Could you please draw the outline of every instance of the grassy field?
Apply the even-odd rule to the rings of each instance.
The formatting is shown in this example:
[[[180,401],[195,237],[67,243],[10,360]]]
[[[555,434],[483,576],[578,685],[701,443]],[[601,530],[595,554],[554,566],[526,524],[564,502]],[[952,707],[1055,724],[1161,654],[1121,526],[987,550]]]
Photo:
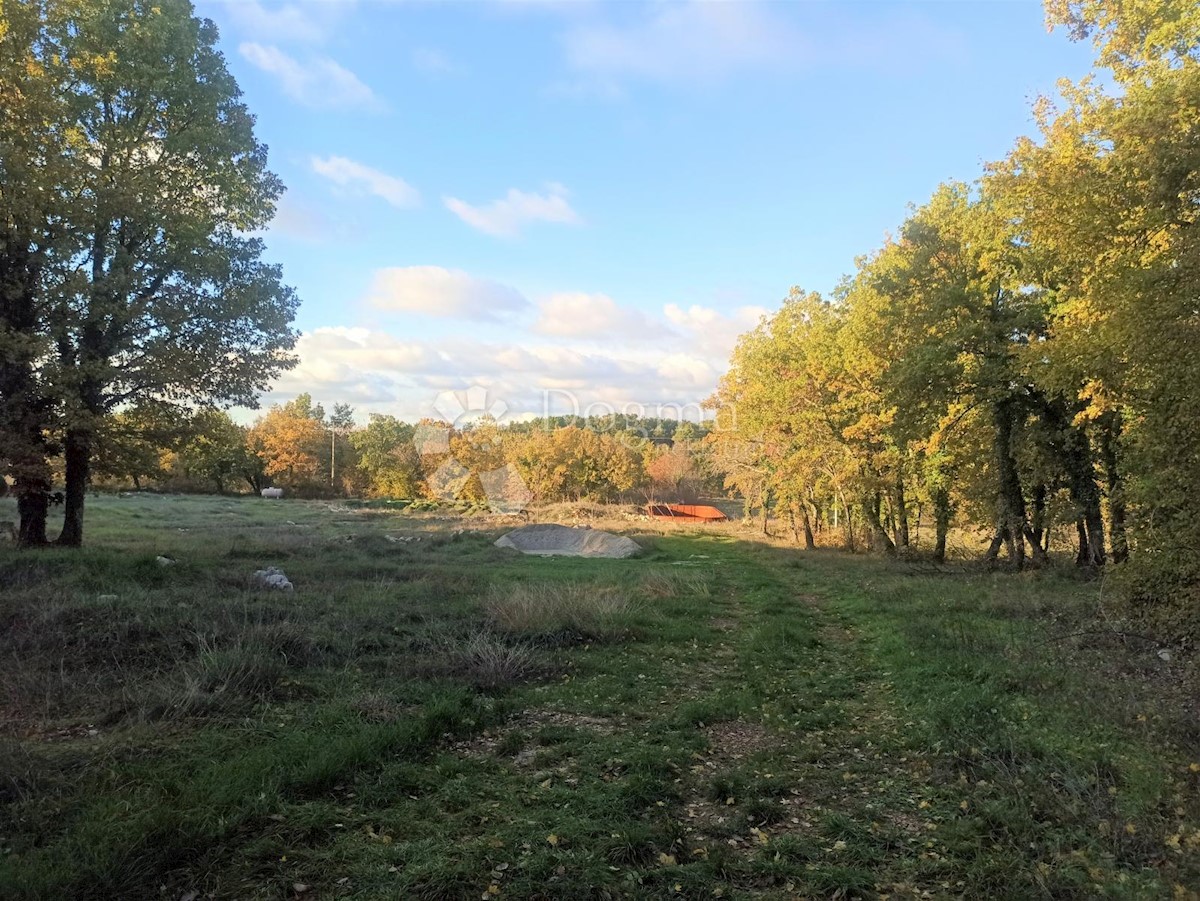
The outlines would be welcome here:
[[[1112,632],[1098,582],[1077,581],[1067,569],[1017,575],[791,550],[735,525],[694,529],[626,522],[647,553],[631,561],[526,558],[491,547],[503,523],[315,502],[142,496],[89,501],[90,545],[81,552],[0,550],[0,898],[467,898],[1194,898],[1200,883],[1200,716],[1195,665],[1183,652]],[[268,564],[284,568],[295,592],[262,591],[252,574]]]

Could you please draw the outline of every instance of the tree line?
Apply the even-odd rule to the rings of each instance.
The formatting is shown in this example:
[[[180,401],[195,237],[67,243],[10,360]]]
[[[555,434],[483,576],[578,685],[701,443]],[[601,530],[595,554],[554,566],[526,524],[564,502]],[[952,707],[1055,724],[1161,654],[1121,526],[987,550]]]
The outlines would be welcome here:
[[[294,496],[448,500],[488,504],[488,475],[512,467],[532,502],[688,501],[720,486],[707,449],[707,424],[639,416],[556,417],[501,423],[487,417],[459,425],[432,419],[409,423],[390,415],[372,414],[365,425],[357,425],[352,407],[337,403],[328,412],[308,394],[274,406],[249,426],[240,426],[222,411],[202,408],[183,418],[173,410],[144,405],[115,413],[97,437],[96,485],[196,492],[258,492],[265,487],[282,487]]]
[[[711,406],[736,411],[736,425],[713,435],[729,483],[810,521],[840,514],[850,539],[891,554],[909,547],[916,510],[935,528],[933,554],[942,559],[951,523],[985,528],[984,557],[1006,556],[1016,567],[1046,559],[1053,525],[1066,525],[1077,562],[1089,568],[1126,560],[1129,590],[1141,600],[1200,599],[1200,165],[1200,7],[1186,2],[1115,4],[1091,0],[1049,0],[1047,21],[1094,43],[1101,78],[1061,84],[1061,97],[1036,102],[1037,139],[1023,138],[973,184],[945,183],[827,297],[795,288],[778,312],[742,338]]]

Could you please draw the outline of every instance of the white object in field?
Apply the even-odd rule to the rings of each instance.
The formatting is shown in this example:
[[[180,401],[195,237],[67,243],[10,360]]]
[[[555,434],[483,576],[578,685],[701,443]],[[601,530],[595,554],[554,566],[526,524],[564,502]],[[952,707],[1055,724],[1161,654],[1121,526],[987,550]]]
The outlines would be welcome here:
[[[262,498],[279,499],[283,497],[283,489],[279,488],[265,488],[261,490],[261,494]]]
[[[169,557],[163,556],[159,556],[155,558],[159,566],[166,567],[174,565],[176,561]]]
[[[626,558],[641,552],[641,547],[634,541],[626,537],[594,529],[578,529],[556,524],[535,524],[519,528],[508,533],[495,542],[496,547],[512,548],[531,555]]]
[[[256,571],[253,576],[263,588],[292,592],[295,588],[283,571],[275,567],[268,567],[267,569]]]

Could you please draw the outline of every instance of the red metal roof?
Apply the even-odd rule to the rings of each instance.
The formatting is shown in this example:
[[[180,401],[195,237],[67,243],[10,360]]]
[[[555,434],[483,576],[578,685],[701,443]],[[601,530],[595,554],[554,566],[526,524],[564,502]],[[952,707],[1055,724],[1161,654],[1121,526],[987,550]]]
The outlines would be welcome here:
[[[728,517],[715,507],[698,505],[662,504],[649,504],[647,510],[652,518],[710,522],[725,521]]]

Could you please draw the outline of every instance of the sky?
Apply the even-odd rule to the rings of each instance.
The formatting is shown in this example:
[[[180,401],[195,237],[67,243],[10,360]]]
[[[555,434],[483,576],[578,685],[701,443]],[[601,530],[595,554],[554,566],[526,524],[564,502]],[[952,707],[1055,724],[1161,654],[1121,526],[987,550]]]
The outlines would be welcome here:
[[[1002,158],[1018,135],[1032,133],[1031,101],[1090,68],[1090,48],[1046,30],[1038,2],[569,2],[534,0],[197,0],[197,12],[218,24],[223,51],[287,190],[264,241],[300,297],[298,362],[262,400],[266,406],[308,391],[320,403],[351,403],[362,422],[373,412],[413,419],[465,409],[506,418],[619,410],[693,418],[723,372],[737,337],[778,306],[793,285],[826,293],[943,181],[976,179],[987,161]]]

